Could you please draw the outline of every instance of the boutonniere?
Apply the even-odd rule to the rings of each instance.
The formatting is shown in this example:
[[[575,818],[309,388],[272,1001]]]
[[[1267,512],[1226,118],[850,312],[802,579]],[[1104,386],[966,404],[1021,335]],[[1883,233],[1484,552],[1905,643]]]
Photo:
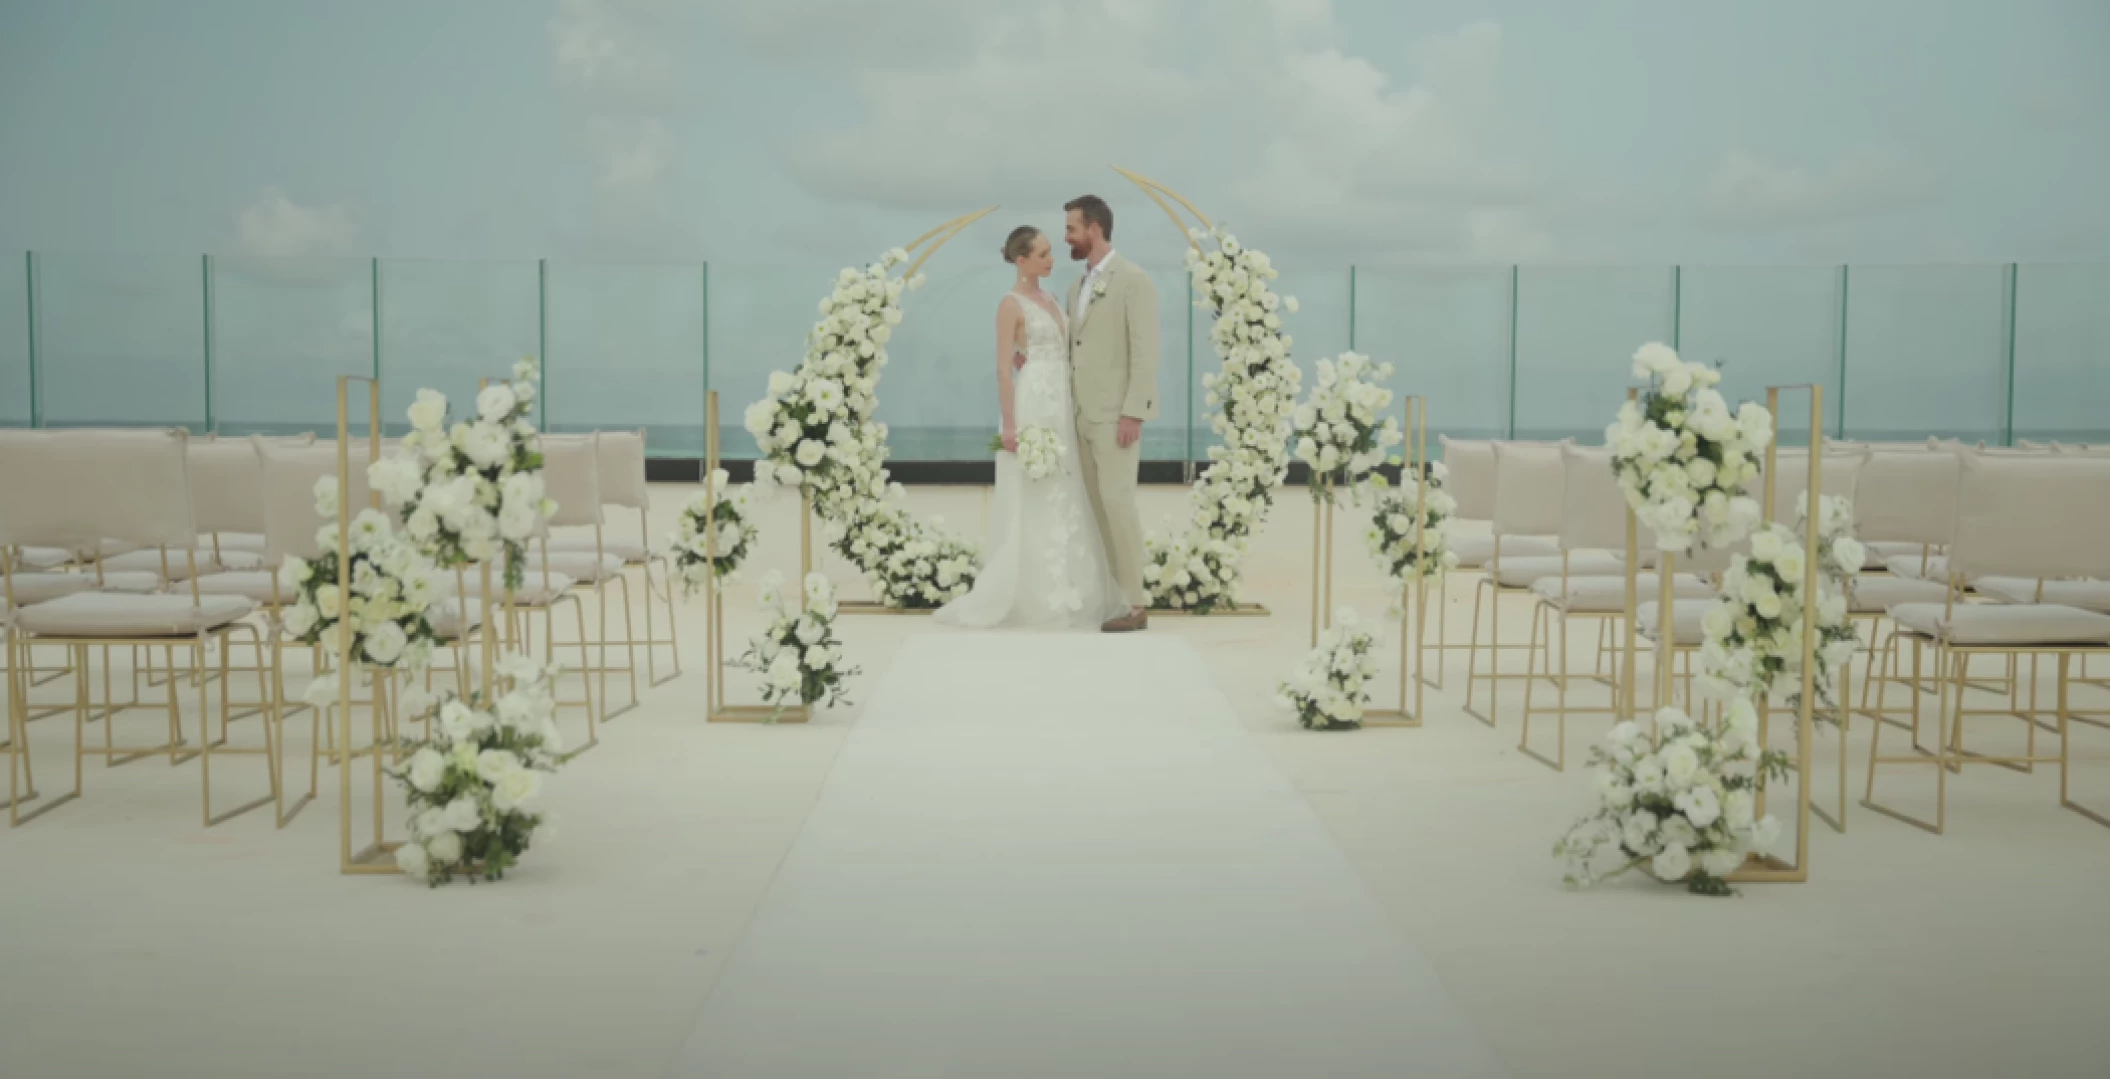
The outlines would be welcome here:
[[[1107,291],[1107,286],[1105,281],[1101,280],[1096,282],[1092,285],[1091,294],[1094,299],[1104,298]]]

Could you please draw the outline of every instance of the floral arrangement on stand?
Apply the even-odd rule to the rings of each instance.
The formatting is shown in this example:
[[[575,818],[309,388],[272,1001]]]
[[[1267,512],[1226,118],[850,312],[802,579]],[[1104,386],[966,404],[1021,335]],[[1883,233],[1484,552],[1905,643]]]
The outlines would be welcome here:
[[[340,591],[339,532],[340,499],[335,477],[323,477],[315,486],[316,512],[328,521],[315,537],[321,556],[312,561],[289,555],[278,571],[278,584],[293,596],[281,609],[279,627],[290,639],[335,650],[342,632],[351,632],[350,651],[355,661],[376,668],[427,669],[439,641],[431,620],[433,607],[439,602],[434,566],[416,546],[394,532],[386,516],[370,508],[359,513],[349,525],[349,592]],[[319,678],[310,686],[309,703],[334,704],[338,694],[336,678]]]
[[[787,708],[824,702],[832,706],[847,701],[846,681],[862,672],[844,662],[844,650],[836,634],[837,604],[832,585],[822,573],[808,574],[803,583],[802,603],[786,603],[783,575],[772,571],[761,582],[762,603],[774,611],[771,624],[736,664],[763,676],[762,699],[774,707],[772,721]]]
[[[413,690],[404,694],[405,719],[429,718],[428,739],[405,747],[409,754],[388,770],[403,786],[410,811],[409,841],[396,850],[397,865],[408,875],[436,887],[456,878],[498,880],[525,854],[544,817],[532,808],[543,788],[542,776],[555,773],[562,761],[560,738],[553,721],[557,670],[521,655],[502,658],[495,670],[501,687],[492,700],[477,694],[465,699],[449,693],[435,701]]]
[[[752,495],[747,486],[729,492],[727,473],[721,469],[712,473],[710,491],[717,493],[715,508],[707,494],[700,492],[685,505],[678,518],[676,532],[668,539],[675,570],[690,595],[713,578],[721,582],[737,579],[738,570],[754,548],[756,530],[751,521]],[[711,552],[715,538],[715,555]]]
[[[865,269],[842,269],[829,296],[819,302],[821,318],[808,334],[806,354],[796,371],[772,374],[766,397],[747,408],[744,423],[760,450],[754,486],[759,495],[781,486],[809,492],[830,546],[861,570],[884,605],[922,610],[937,607],[971,590],[979,559],[972,546],[945,533],[939,523],[924,524],[906,512],[902,487],[889,481],[886,425],[875,421],[877,383],[888,361],[886,346],[901,319],[901,297],[924,284],[921,275],[905,279],[895,272],[909,257],[896,248]]]
[[[1447,491],[1448,468],[1442,462],[1428,464],[1425,482],[1418,482],[1412,474],[1404,473],[1398,488],[1389,488],[1381,476],[1373,476],[1373,485],[1384,489],[1375,494],[1371,527],[1365,533],[1366,547],[1388,581],[1393,594],[1390,612],[1394,617],[1403,615],[1407,586],[1414,578],[1435,579],[1455,568],[1459,558],[1450,548],[1447,524],[1456,511],[1456,501]]]
[[[1763,700],[1784,675],[1790,675],[1789,707],[1800,708],[1800,670],[1804,640],[1814,612],[1816,666],[1814,676],[1820,722],[1835,722],[1837,676],[1860,645],[1849,618],[1848,588],[1866,553],[1854,535],[1851,502],[1840,496],[1821,496],[1817,544],[1817,596],[1813,604],[1804,593],[1808,555],[1805,550],[1806,510],[1797,529],[1774,523],[1752,537],[1749,555],[1738,555],[1724,575],[1720,595],[1702,619],[1701,689],[1722,702]]]
[[[1684,883],[1692,893],[1720,897],[1733,894],[1727,880],[1751,854],[1768,852],[1780,837],[1781,827],[1775,818],[1756,815],[1757,793],[1765,778],[1784,776],[1789,767],[1786,755],[1757,745],[1758,716],[1750,701],[1741,699],[1731,703],[1720,730],[1710,731],[1678,709],[1665,709],[1656,714],[1656,741],[1634,721],[1618,723],[1606,744],[1592,749],[1599,808],[1579,822],[1554,846],[1554,854],[1569,863],[1565,881],[1571,887],[1587,887],[1640,866],[1667,883]],[[1614,857],[1618,863],[1607,871],[1602,866]]]
[[[1317,383],[1308,402],[1293,409],[1296,458],[1311,468],[1308,483],[1314,499],[1332,502],[1336,487],[1345,487],[1360,496],[1361,485],[1385,459],[1386,451],[1403,441],[1396,419],[1386,414],[1394,394],[1381,383],[1393,375],[1393,366],[1354,352],[1343,352],[1337,359],[1317,361]]]
[[[1187,261],[1198,307],[1216,315],[1210,337],[1223,366],[1203,378],[1212,426],[1221,443],[1208,449],[1210,463],[1191,491],[1189,522],[1175,535],[1146,537],[1145,584],[1155,608],[1190,610],[1199,614],[1235,606],[1240,563],[1272,504],[1274,491],[1286,474],[1290,423],[1302,375],[1289,358],[1293,339],[1283,331],[1282,315],[1298,311],[1296,299],[1276,296],[1269,284],[1280,276],[1264,253],[1242,246],[1232,234],[1221,229],[1190,234],[1197,245],[1209,244],[1213,250],[1191,249]]]
[[[1764,407],[1748,402],[1732,413],[1716,387],[1721,373],[1705,365],[1683,361],[1669,346],[1651,342],[1635,352],[1633,374],[1651,383],[1638,402],[1626,402],[1605,434],[1618,482],[1641,525],[1653,531],[1662,550],[1674,552],[1718,548],[1738,541],[1759,523],[1761,507],[1744,489],[1759,472],[1759,455],[1773,438],[1773,417]]]
[[[447,425],[449,404],[444,394],[423,388],[407,411],[412,430],[403,440],[404,454],[386,456],[370,467],[369,480],[391,505],[401,507],[407,534],[444,569],[504,557],[504,585],[517,590],[524,581],[528,540],[543,529],[557,507],[545,496],[539,434],[530,417],[540,374],[533,358],[516,363],[510,381],[488,385],[477,396],[477,417]]]
[[[1278,686],[1277,700],[1295,711],[1304,729],[1327,731],[1359,729],[1371,698],[1369,683],[1378,673],[1377,651],[1383,641],[1379,629],[1363,624],[1351,608],[1337,610],[1333,625],[1321,634],[1318,645],[1310,652],[1290,678]]]

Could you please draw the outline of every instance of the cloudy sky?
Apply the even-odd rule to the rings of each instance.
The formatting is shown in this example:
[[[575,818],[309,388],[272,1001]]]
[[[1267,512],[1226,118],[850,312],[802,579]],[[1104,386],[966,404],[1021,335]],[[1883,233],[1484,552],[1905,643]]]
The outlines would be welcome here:
[[[1163,180],[1281,255],[1331,262],[1870,262],[2110,260],[2110,5],[2100,0],[955,0],[8,0],[0,5],[0,249],[784,262],[861,258],[961,211],[999,202],[987,248],[1012,220],[1048,221],[1064,197],[1090,190],[1114,196],[1132,248],[1171,246],[1173,232],[1107,168],[1118,163]]]

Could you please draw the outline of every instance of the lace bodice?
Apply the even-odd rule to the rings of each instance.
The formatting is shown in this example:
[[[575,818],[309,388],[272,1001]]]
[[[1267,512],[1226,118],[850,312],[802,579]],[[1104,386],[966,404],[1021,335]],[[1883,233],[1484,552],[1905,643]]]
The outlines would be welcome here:
[[[1025,355],[1029,364],[1044,362],[1067,364],[1067,331],[1065,326],[1038,301],[1015,292],[1006,293],[1008,300],[1021,310],[1024,321]]]

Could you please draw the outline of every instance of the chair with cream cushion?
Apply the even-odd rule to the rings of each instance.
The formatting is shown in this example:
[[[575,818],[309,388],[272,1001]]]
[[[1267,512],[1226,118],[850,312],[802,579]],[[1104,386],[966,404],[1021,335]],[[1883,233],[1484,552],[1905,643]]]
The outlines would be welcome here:
[[[221,542],[220,536],[260,536],[262,532],[261,510],[255,492],[256,454],[248,440],[191,440],[186,452],[194,518],[199,529],[197,568],[203,574],[253,572],[264,567],[260,549]],[[101,560],[106,571],[181,574],[188,565],[163,560],[156,551],[141,550]]]
[[[597,610],[597,632],[592,641],[598,661],[578,668],[582,680],[592,676],[598,681],[598,718],[607,720],[635,706],[638,700],[637,667],[629,584],[623,559],[603,549],[572,551],[552,550],[549,541],[549,528],[591,528],[594,536],[600,536],[605,522],[605,498],[600,489],[601,468],[600,435],[543,437],[543,475],[547,496],[557,505],[547,527],[530,548],[528,574],[530,582],[545,568],[572,578],[575,594],[594,596]],[[626,665],[613,669],[609,661],[609,587],[614,586],[622,601]],[[612,708],[607,686],[610,669],[622,670],[629,675],[629,703],[619,710]],[[592,697],[589,693],[589,716],[593,715]]]
[[[97,549],[105,539],[130,544],[185,566],[184,580],[196,579],[198,550],[185,450],[188,439],[182,430],[46,430],[0,442],[0,548],[43,546],[72,550]],[[181,713],[175,678],[167,680],[167,743],[146,748],[116,746],[112,729],[120,712],[149,705],[104,701],[105,746],[89,748],[84,733],[94,679],[81,678],[75,697],[76,769],[73,793],[47,804],[45,810],[80,796],[83,758],[167,752],[172,763],[200,758],[204,822],[213,824],[211,763],[216,755],[265,755],[269,787],[275,794],[279,779],[268,728],[263,749],[216,744],[208,732],[210,680],[203,677],[208,647],[219,647],[222,715],[227,712],[227,660],[235,634],[257,632],[243,621],[255,605],[240,597],[206,596],[189,587],[180,594],[135,594],[82,590],[39,603],[14,606],[7,630],[9,655],[18,659],[29,645],[52,644],[69,647],[76,670],[87,671],[91,646],[149,646],[192,657],[191,682],[198,688],[199,749],[179,757]],[[10,668],[10,700],[26,702],[22,662],[12,662]],[[234,810],[236,814],[271,802],[268,796]],[[11,797],[11,820],[20,823],[19,799]],[[13,569],[0,566],[11,595]]]
[[[644,594],[645,629],[642,638],[629,628],[630,637],[644,649],[648,683],[657,686],[681,673],[676,625],[675,578],[669,552],[653,547],[649,517],[650,496],[647,472],[646,435],[645,431],[599,431],[596,442],[599,465],[598,480],[602,505],[637,514],[638,533],[635,539],[598,526],[591,535],[553,536],[548,543],[552,551],[596,551],[621,557],[626,566],[641,570]],[[667,680],[658,678],[656,649],[664,644],[670,650],[671,670]],[[664,607],[668,635],[664,640],[657,637],[655,603]],[[654,568],[659,569],[659,587],[654,584]]]
[[[1937,809],[1932,831],[1945,827],[1946,776],[1966,764],[1989,763],[2011,765],[2060,764],[2061,804],[2109,827],[2110,819],[2069,798],[2071,664],[2073,657],[2110,653],[2110,614],[2052,602],[1972,603],[1964,596],[1962,583],[1966,578],[2046,580],[2110,578],[2110,547],[2101,538],[2110,532],[2110,459],[2046,455],[2002,455],[1960,451],[1955,526],[1949,545],[1949,593],[1942,603],[1906,603],[1890,610],[1902,640],[1932,651],[1941,698],[1936,720],[1942,742],[1934,756],[1883,757],[1880,752],[1881,723],[1872,739],[1868,799],[1872,807],[1910,821],[1901,812],[1874,805],[1873,786],[1877,764],[1932,764],[1937,774]],[[1967,707],[1969,660],[1986,655],[2056,658],[2055,717],[2061,745],[2056,756],[2039,755],[2035,747],[2039,715],[2034,688],[2026,711],[2012,698],[2006,708],[1978,709]],[[1965,719],[1975,715],[2022,716],[2029,744],[2023,755],[1982,755],[1964,750]]]
[[[1530,646],[1503,642],[1500,635],[1500,612],[1504,596],[1531,597],[1531,586],[1540,578],[1560,575],[1565,568],[1581,576],[1598,576],[1624,572],[1622,562],[1607,553],[1588,553],[1571,559],[1562,555],[1515,557],[1506,540],[1518,536],[1556,537],[1561,530],[1562,490],[1565,475],[1561,444],[1498,443],[1494,445],[1495,468],[1490,523],[1498,547],[1487,565],[1487,575],[1475,583],[1468,647],[1468,680],[1465,711],[1492,726],[1497,724],[1500,681],[1520,679],[1522,675],[1501,673],[1499,659],[1505,650],[1528,650]],[[1489,683],[1486,715],[1475,710],[1474,698],[1479,680]],[[1483,599],[1488,607],[1490,636],[1484,645],[1479,636]],[[1477,663],[1484,648],[1490,657],[1489,671],[1481,674]]]
[[[1658,595],[1660,580],[1656,573],[1627,567],[1622,557],[1612,562],[1617,572],[1597,573],[1577,568],[1579,563],[1602,569],[1601,557],[1588,552],[1625,551],[1630,519],[1624,495],[1617,482],[1609,450],[1562,445],[1559,449],[1563,468],[1558,543],[1562,550],[1559,573],[1535,579],[1527,586],[1536,599],[1530,637],[1520,751],[1560,770],[1565,770],[1566,720],[1570,713],[1622,714],[1621,701],[1627,688],[1621,680],[1625,617],[1630,593],[1635,598]],[[1608,707],[1575,708],[1568,704],[1568,688],[1575,677],[1593,678],[1597,675],[1572,675],[1569,670],[1568,623],[1578,617],[1598,620],[1601,640],[1607,631],[1613,632],[1611,695]],[[1556,688],[1557,750],[1553,759],[1539,755],[1529,743],[1530,724],[1535,713],[1547,710],[1533,703],[1542,624],[1546,646],[1546,669]],[[1714,594],[1710,585],[1698,576],[1678,572],[1671,581],[1675,596],[1702,602]],[[1646,529],[1635,529],[1637,553],[1653,553],[1654,537]]]

